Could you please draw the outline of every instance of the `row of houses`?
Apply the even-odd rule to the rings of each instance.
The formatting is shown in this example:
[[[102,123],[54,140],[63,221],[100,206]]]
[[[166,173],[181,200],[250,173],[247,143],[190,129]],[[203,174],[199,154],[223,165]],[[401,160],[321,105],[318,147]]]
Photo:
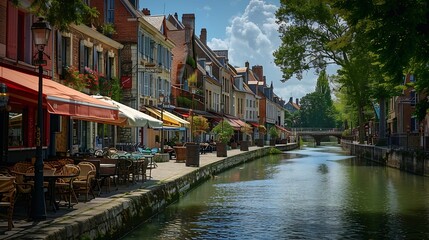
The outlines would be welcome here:
[[[45,157],[125,144],[138,144],[150,147],[157,147],[162,138],[169,141],[192,141],[190,115],[199,115],[209,120],[211,128],[224,118],[235,128],[234,140],[243,140],[243,134],[239,131],[245,126],[252,126],[251,139],[264,138],[268,140],[269,136],[259,134],[260,127],[270,128],[275,126],[281,133],[281,138],[285,139],[288,133],[284,126],[284,114],[286,102],[274,93],[273,84],[268,84],[261,65],[252,66],[246,61],[242,67],[233,66],[229,61],[228,50],[212,50],[207,45],[207,30],[203,28],[197,36],[194,14],[183,14],[180,20],[178,14],[153,16],[147,8],[140,11],[139,0],[93,0],[88,3],[99,11],[99,20],[87,25],[70,25],[70,30],[64,33],[54,28],[44,49],[43,84],[43,150]],[[0,111],[0,153],[1,161],[29,159],[34,156],[35,145],[38,85],[38,67],[33,64],[37,51],[33,41],[31,26],[38,19],[28,11],[28,2],[24,1],[19,7],[6,0],[0,0],[0,82],[7,86],[9,99],[6,107]],[[99,95],[111,97],[136,110],[163,121],[162,129],[149,126],[130,127],[117,124],[122,112],[89,95]],[[208,133],[200,136],[199,141],[207,141],[213,137]]]

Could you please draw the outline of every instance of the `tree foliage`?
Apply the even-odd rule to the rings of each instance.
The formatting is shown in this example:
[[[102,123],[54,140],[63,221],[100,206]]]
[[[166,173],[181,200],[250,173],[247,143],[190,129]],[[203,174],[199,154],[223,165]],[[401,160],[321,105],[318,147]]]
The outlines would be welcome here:
[[[301,80],[303,71],[314,69],[318,72],[326,68],[327,64],[334,63],[340,67],[336,84],[338,85],[337,90],[342,89],[347,95],[347,100],[358,114],[360,142],[363,142],[364,130],[364,124],[366,120],[365,111],[377,99],[384,98],[391,85],[387,84],[392,77],[383,70],[377,70],[384,64],[379,61],[378,53],[369,47],[371,40],[367,35],[368,29],[377,24],[371,21],[353,22],[350,11],[340,4],[341,0],[326,0],[322,1],[316,0],[301,1],[297,0],[281,0],[281,6],[276,14],[280,26],[279,30],[282,40],[282,44],[274,54],[276,64],[281,67],[284,79],[289,79],[294,76]],[[310,106],[321,105],[315,101],[322,96],[315,93],[308,96],[304,103]],[[302,124],[308,124],[308,113],[302,113],[301,118]]]
[[[279,31],[282,42],[280,47],[274,53],[275,61],[276,65],[280,66],[283,74],[283,79],[287,80],[294,76],[301,80],[303,72],[312,69],[319,71],[325,68],[327,64],[334,63],[343,66],[348,58],[349,45],[352,39],[352,35],[347,24],[342,19],[338,12],[323,1],[313,0],[308,1],[294,0],[281,0],[281,5],[276,13],[277,21],[280,25]]]
[[[223,143],[227,143],[233,135],[234,134],[234,130],[232,126],[228,123],[228,121],[223,120],[217,124],[212,130],[212,131],[216,136],[217,140]]]
[[[331,128],[335,127],[335,108],[334,108],[329,85],[328,76],[323,69],[318,78],[316,85],[315,92],[308,94],[301,99],[300,118],[302,127],[314,127]]]
[[[348,12],[346,19],[351,26],[365,26],[365,31],[362,32],[368,40],[368,46],[376,55],[383,71],[398,82],[401,82],[405,71],[407,73],[411,72],[420,77],[428,74],[429,52],[429,2],[425,0],[399,0],[391,1],[349,0],[332,0],[335,6]],[[429,82],[428,78],[419,78],[423,81],[418,82],[416,88],[420,90],[429,87]]]
[[[198,115],[195,115],[191,116],[193,117],[189,116],[187,121],[192,122],[192,131],[193,137],[194,139],[199,137],[201,134],[206,133],[207,129],[209,128],[209,124],[207,119],[205,117]]]
[[[99,14],[96,8],[92,8],[86,4],[83,0],[69,0],[65,1],[61,0],[33,0],[30,6],[29,11],[37,16],[45,17],[48,22],[54,27],[62,31],[68,31],[69,27],[71,23],[75,23],[76,25],[83,24],[89,24],[98,17]],[[23,5],[23,0],[11,0],[15,5],[19,6]]]

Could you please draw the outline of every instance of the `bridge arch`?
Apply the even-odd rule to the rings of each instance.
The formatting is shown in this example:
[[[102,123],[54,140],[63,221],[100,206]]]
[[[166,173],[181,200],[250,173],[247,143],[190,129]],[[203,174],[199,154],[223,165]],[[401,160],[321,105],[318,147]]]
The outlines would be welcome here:
[[[342,135],[343,130],[342,129],[334,128],[295,128],[294,127],[293,132],[295,132],[298,137],[308,136],[312,137],[315,141],[316,142],[316,146],[320,146],[321,144],[321,140],[325,137],[327,137],[332,136],[337,138],[338,142],[339,143],[340,143]]]

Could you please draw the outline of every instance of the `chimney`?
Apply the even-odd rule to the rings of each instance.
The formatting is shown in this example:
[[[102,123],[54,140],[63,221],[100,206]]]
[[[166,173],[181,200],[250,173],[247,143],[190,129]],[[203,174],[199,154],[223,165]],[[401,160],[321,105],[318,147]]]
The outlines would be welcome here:
[[[177,20],[179,20],[178,17],[178,15],[176,11],[174,14],[174,18]]]
[[[250,67],[248,66],[250,66],[248,61],[245,62],[245,67],[248,68]]]
[[[185,27],[185,28],[192,29],[192,31],[191,29],[192,33],[195,28],[195,14],[183,14],[182,17],[182,22]]]
[[[296,98],[296,105],[299,105],[299,100],[300,99]]]
[[[149,9],[147,8],[143,8],[142,11],[143,14],[147,16],[150,16],[151,14]]]
[[[293,97],[290,97],[289,102],[290,103],[294,102],[293,101]]]
[[[202,28],[201,31],[200,35],[200,39],[204,45],[207,45],[207,32],[206,28]]]
[[[263,67],[259,65],[256,65],[252,67],[252,70],[254,74],[258,79],[260,81],[264,81],[265,83],[263,75]]]

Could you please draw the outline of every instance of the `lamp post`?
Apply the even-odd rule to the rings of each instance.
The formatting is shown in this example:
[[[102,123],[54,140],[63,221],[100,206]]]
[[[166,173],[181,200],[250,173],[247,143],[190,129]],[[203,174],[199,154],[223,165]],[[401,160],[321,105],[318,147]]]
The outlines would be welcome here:
[[[164,133],[163,124],[163,119],[164,103],[164,95],[161,93],[159,96],[159,100],[161,104],[161,118],[162,124],[161,129],[161,133],[160,142],[161,140],[160,149],[161,153],[164,153],[164,141],[163,137]]]
[[[42,149],[44,128],[43,121],[42,97],[43,85],[43,65],[47,65],[43,61],[44,49],[48,42],[51,30],[50,24],[40,17],[37,22],[33,23],[31,29],[33,37],[33,41],[37,48],[38,52],[38,57],[34,64],[39,66],[39,76],[38,95],[37,116],[36,139],[36,160],[34,164],[34,194],[32,200],[32,210],[31,217],[35,220],[46,220],[46,211],[43,184],[43,154]]]
[[[5,109],[7,108],[7,104],[9,99],[9,95],[8,90],[6,84],[2,83],[0,83],[0,110]]]

